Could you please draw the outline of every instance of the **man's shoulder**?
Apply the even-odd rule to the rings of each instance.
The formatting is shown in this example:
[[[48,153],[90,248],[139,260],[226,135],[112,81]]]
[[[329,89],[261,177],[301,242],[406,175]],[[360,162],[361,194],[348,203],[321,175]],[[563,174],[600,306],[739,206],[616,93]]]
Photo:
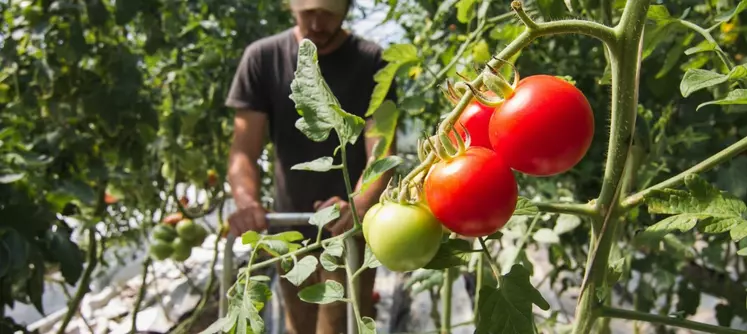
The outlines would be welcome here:
[[[383,52],[383,47],[377,43],[371,40],[367,39],[360,35],[354,33],[352,36],[355,41],[357,51],[360,53],[377,57]]]
[[[258,55],[264,52],[282,49],[292,34],[292,28],[289,28],[280,32],[258,39],[248,44],[245,48],[245,53],[251,55]]]

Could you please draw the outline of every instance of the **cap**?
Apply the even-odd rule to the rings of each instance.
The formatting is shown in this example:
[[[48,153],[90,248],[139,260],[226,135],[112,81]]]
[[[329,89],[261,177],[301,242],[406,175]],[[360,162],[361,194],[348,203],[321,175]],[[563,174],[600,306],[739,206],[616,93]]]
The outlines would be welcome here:
[[[325,9],[331,12],[344,15],[347,9],[348,1],[346,0],[290,0],[290,7],[295,10]]]

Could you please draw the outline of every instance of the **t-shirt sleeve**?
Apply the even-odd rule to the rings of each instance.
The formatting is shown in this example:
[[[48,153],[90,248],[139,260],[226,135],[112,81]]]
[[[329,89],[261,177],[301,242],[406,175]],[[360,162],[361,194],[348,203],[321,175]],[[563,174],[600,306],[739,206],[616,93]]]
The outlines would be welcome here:
[[[268,113],[270,104],[265,89],[266,85],[262,85],[262,78],[261,65],[262,57],[261,50],[255,45],[250,45],[245,50],[239,63],[226,99],[225,104],[228,108],[250,110]]]

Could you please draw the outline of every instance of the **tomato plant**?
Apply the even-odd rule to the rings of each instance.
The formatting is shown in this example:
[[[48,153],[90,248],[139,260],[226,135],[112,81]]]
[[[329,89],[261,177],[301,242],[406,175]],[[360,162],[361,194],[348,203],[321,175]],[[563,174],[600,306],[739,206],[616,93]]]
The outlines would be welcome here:
[[[406,272],[421,268],[431,261],[439,248],[443,231],[441,223],[434,216],[424,203],[411,204],[407,203],[403,204],[394,202],[385,202],[374,205],[365,215],[362,222],[362,226],[364,237],[371,250],[381,264],[393,271]]]
[[[482,147],[469,147],[464,153],[449,159],[438,162],[434,165],[425,179],[424,192],[429,206],[436,217],[451,231],[464,236],[475,237],[480,237],[492,234],[505,225],[513,213],[518,199],[518,190],[516,181],[512,171],[501,157],[492,151]]]
[[[536,75],[521,79],[512,94],[506,97],[501,105],[492,116],[489,122],[489,137],[493,150],[504,158],[512,169],[534,176],[549,176],[565,172],[574,167],[585,155],[591,144],[594,131],[594,117],[589,103],[581,91],[565,80],[547,75]]]

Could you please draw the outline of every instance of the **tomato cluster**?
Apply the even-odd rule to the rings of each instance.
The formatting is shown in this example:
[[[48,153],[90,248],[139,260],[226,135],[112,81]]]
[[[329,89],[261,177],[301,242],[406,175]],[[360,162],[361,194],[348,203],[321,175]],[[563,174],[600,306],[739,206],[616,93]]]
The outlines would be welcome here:
[[[177,213],[166,217],[161,224],[156,225],[151,234],[151,244],[149,250],[151,256],[157,260],[164,260],[168,258],[178,262],[183,262],[191,256],[192,248],[196,247],[202,244],[207,236],[208,232],[205,228],[198,224],[194,223],[191,219],[183,218],[181,214]]]
[[[523,79],[511,86],[506,84],[501,90],[502,100],[489,91],[468,105],[456,122],[455,131],[441,138],[457,142],[457,153],[440,151],[433,147],[441,159],[430,167],[426,174],[422,191],[423,199],[412,202],[386,200],[370,209],[363,220],[364,236],[374,254],[384,266],[394,271],[410,271],[427,265],[437,253],[443,239],[444,229],[468,237],[483,237],[499,231],[513,215],[518,199],[518,187],[514,171],[537,177],[557,175],[569,171],[584,157],[590,146],[594,132],[594,117],[589,103],[581,91],[563,79],[547,75],[535,75]],[[455,132],[463,140],[456,140]]]
[[[518,199],[518,188],[512,170],[533,176],[551,176],[566,172],[572,168],[584,157],[590,146],[594,132],[593,112],[583,93],[570,83],[560,78],[547,75],[535,75],[523,79],[505,95],[497,107],[493,108],[474,100],[464,111],[457,122],[469,133],[470,143],[464,154],[439,162],[433,166],[425,182],[425,193],[428,204],[434,214],[450,230],[467,237],[481,237],[494,233],[504,226],[512,215]],[[457,130],[466,142],[467,133]],[[495,95],[490,92],[486,96]]]

